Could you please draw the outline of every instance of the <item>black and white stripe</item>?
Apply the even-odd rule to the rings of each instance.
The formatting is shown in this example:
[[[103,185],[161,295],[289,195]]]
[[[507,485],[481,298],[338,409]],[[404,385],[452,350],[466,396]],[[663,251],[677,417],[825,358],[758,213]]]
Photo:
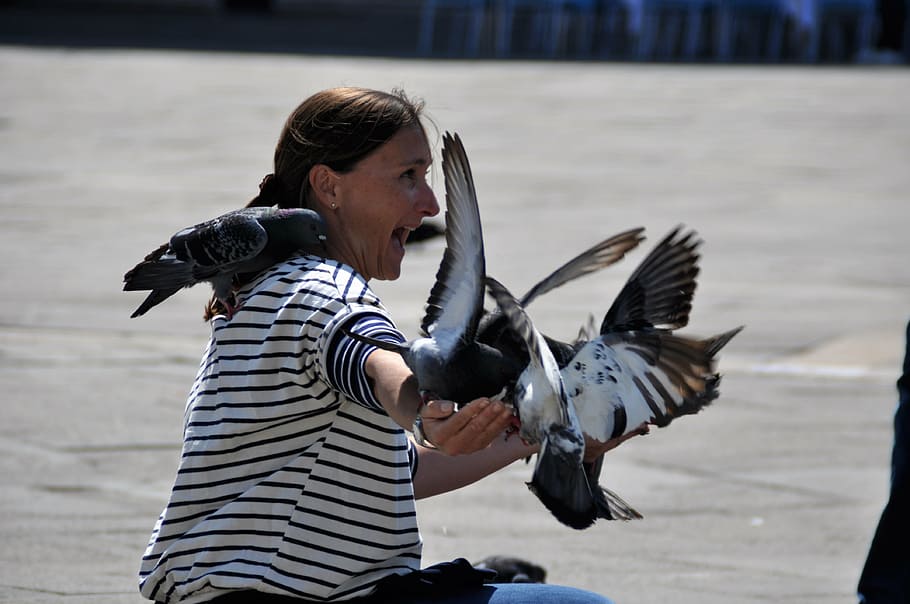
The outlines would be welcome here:
[[[404,431],[391,420],[373,396],[363,365],[373,347],[347,337],[339,327],[395,343],[405,341],[363,279],[345,265],[308,256],[292,259],[271,269],[238,295],[241,307],[231,320],[214,319],[213,332],[188,399],[183,451],[169,502],[157,522],[140,569],[140,592],[150,599],[172,602],[204,602],[229,589],[249,589],[328,601],[365,594],[382,577],[419,568],[421,543],[417,526],[412,483],[417,457]]]

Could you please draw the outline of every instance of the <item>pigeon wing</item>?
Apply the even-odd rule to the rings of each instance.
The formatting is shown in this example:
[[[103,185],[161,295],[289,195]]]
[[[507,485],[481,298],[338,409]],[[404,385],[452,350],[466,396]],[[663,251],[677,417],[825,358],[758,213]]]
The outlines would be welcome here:
[[[663,427],[679,416],[696,413],[717,398],[720,377],[715,368],[716,354],[742,327],[702,340],[661,331],[616,333],[605,335],[586,344],[561,373],[585,433],[602,442],[629,433],[645,421]]]
[[[700,255],[697,250],[701,243],[694,231],[683,232],[682,227],[678,226],[656,245],[631,275],[606,314],[601,326],[600,333],[658,327],[665,329],[678,329],[688,324],[699,268]]]
[[[457,134],[445,133],[442,155],[446,192],[446,249],[428,299],[421,329],[435,340],[443,350],[452,351],[465,343],[473,340],[482,311],[485,264],[481,222],[471,170],[463,145]]]
[[[639,227],[615,235],[591,247],[562,265],[530,289],[519,302],[521,306],[525,307],[536,298],[573,280],[611,265],[623,258],[625,254],[639,245],[644,239],[643,233],[644,228]]]
[[[170,241],[170,246],[178,259],[192,264],[194,275],[198,280],[205,280],[219,273],[229,272],[236,266],[255,258],[265,247],[269,236],[258,220],[270,208],[245,208],[228,213],[206,222],[182,230],[173,235]]]
[[[623,258],[626,253],[638,246],[643,239],[643,228],[635,228],[613,236],[600,242],[576,256],[555,270],[531,288],[518,303],[524,308],[538,297],[571,281],[608,266]],[[486,312],[480,319],[476,337],[478,341],[491,345],[518,358],[523,358],[527,355],[520,340],[509,328],[508,322],[499,311]],[[548,339],[548,343],[561,368],[575,352],[574,345]]]

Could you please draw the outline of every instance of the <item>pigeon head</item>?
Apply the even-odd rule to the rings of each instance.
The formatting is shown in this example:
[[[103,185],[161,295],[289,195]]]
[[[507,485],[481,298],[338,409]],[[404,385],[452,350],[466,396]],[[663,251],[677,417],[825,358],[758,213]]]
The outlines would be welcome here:
[[[327,232],[324,219],[314,210],[303,208],[286,208],[276,210],[276,220],[274,224],[269,230],[269,236],[276,244],[283,240],[296,243],[298,247],[309,251],[324,250],[327,237]]]

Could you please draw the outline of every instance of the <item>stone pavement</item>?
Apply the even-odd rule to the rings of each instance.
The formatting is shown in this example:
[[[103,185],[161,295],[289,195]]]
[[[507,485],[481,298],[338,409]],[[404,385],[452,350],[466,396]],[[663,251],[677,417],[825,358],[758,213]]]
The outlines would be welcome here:
[[[644,513],[644,520],[574,532],[556,523],[523,485],[531,470],[520,463],[462,491],[420,503],[427,564],[457,556],[522,555],[547,567],[550,581],[597,590],[624,604],[849,603],[887,488],[892,414],[905,320],[910,319],[909,206],[910,172],[910,78],[900,69],[737,68],[592,64],[431,62],[282,55],[23,48],[0,46],[0,245],[3,292],[0,298],[0,450],[0,603],[139,604],[135,575],[147,538],[168,491],[179,452],[183,403],[208,334],[200,314],[208,292],[202,287],[183,292],[138,320],[127,318],[143,295],[120,292],[122,273],[176,230],[246,202],[269,167],[282,121],[302,97],[340,83],[403,89],[424,98],[439,129],[460,132],[472,160],[484,221],[490,273],[520,291],[564,259],[606,236],[635,225],[646,226],[651,239],[624,263],[536,301],[531,313],[544,330],[569,338],[591,310],[600,314],[648,247],[679,221],[697,228],[706,242],[690,333],[705,334],[747,324],[722,357],[723,397],[703,413],[629,443],[610,454],[603,481]],[[411,246],[401,280],[377,287],[405,332],[413,335],[443,247],[438,241]]]

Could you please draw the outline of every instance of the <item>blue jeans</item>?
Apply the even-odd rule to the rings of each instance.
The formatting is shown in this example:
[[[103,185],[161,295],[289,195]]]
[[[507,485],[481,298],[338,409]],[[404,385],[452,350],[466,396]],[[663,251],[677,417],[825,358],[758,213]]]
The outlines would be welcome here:
[[[574,588],[555,585],[527,583],[488,584],[475,590],[451,596],[425,599],[402,600],[402,604],[613,604],[610,600],[594,593]]]
[[[382,596],[368,596],[347,601],[358,604],[425,604],[613,604],[610,600],[594,593],[574,588],[545,584],[525,583],[486,584],[449,596],[393,596],[389,594]],[[237,591],[212,600],[210,604],[293,604],[307,601],[250,591]]]
[[[891,488],[888,501],[883,510],[859,581],[858,589],[859,601],[865,604],[905,604],[910,602],[910,323],[908,323],[905,343],[906,347],[902,374],[897,383],[898,403],[894,418],[894,440],[892,454]]]

